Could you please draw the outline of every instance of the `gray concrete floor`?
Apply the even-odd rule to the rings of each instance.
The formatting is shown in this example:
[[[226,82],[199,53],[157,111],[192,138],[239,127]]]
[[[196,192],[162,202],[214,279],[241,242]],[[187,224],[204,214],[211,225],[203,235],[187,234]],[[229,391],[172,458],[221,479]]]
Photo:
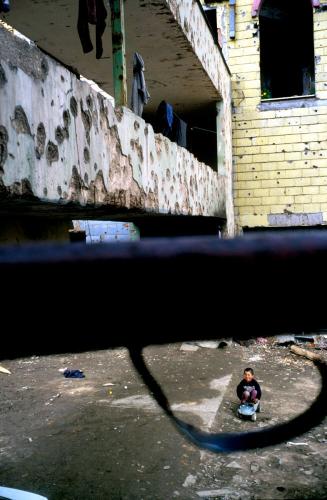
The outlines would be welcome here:
[[[13,373],[0,376],[0,485],[27,490],[42,494],[52,500],[135,499],[149,499],[153,500],[213,498],[220,499],[264,499],[327,498],[326,448],[327,422],[291,442],[253,452],[214,455],[200,450],[181,437],[158,406],[153,401],[131,365],[127,351],[121,350],[32,358],[0,362]],[[234,344],[224,349],[199,348],[196,352],[185,352],[177,345],[147,348],[146,354],[150,368],[161,383],[179,416],[210,431],[233,431],[265,426],[287,420],[304,410],[319,391],[319,375],[311,362],[291,354],[287,348],[256,345],[247,348]],[[241,421],[234,416],[237,403],[235,388],[246,366],[252,366],[263,388],[262,412],[256,422]],[[86,379],[65,379],[59,370],[66,367],[83,369]]]

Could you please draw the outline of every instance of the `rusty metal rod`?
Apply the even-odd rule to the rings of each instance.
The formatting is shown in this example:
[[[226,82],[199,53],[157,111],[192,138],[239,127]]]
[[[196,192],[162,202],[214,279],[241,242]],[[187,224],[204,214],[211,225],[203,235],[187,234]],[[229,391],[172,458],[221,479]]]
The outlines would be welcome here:
[[[318,289],[327,283],[327,235],[323,232],[310,232],[306,234],[289,234],[263,235],[225,240],[209,237],[146,240],[128,243],[91,245],[31,245],[0,248],[0,303],[2,314],[2,328],[0,348],[0,359],[11,358],[25,355],[80,351],[110,348],[120,346],[156,344],[231,336],[246,338],[250,336],[265,336],[285,332],[313,331],[327,326],[326,295]]]

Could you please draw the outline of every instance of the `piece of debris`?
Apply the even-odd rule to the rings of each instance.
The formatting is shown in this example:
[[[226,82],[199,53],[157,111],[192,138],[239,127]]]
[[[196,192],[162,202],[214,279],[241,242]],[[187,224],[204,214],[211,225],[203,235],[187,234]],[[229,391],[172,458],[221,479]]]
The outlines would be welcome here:
[[[48,402],[45,403],[45,405],[49,405],[52,404],[53,401],[61,396],[61,393],[58,393],[56,394],[50,398]]]
[[[232,342],[232,340],[230,339],[223,339],[219,341],[218,347],[219,349],[224,348],[230,346],[231,346]]]
[[[195,475],[189,474],[186,478],[183,484],[183,487],[187,487],[191,486],[195,484],[197,479]]]
[[[233,493],[233,491],[228,488],[221,488],[223,489],[212,490],[208,490],[198,491],[197,494],[199,497],[204,498],[230,498]]]
[[[164,470],[168,470],[171,468],[169,467],[171,466],[167,465],[163,467]]]
[[[233,340],[237,343],[242,346],[247,347],[251,346],[255,344],[256,340],[252,338],[245,339],[236,337],[233,337]]]
[[[268,344],[268,339],[263,337],[257,337],[256,342],[257,344],[264,345]]]
[[[297,446],[308,446],[308,443],[304,442],[292,442],[288,441],[286,444],[290,446],[292,445]]]
[[[290,349],[293,353],[307,358],[311,360],[312,361],[320,361],[322,360],[321,355],[317,354],[306,349],[301,348],[297,346],[293,345]]]
[[[254,462],[252,462],[250,466],[250,468],[251,472],[255,473],[259,471],[260,468],[258,463]]]
[[[314,343],[315,347],[319,349],[326,349],[327,351],[327,337],[324,335],[320,335],[315,338]]]
[[[11,372],[7,369],[2,366],[0,366],[0,372],[6,374],[11,374]]]
[[[240,469],[243,468],[235,461],[233,461],[226,466],[228,468]]]
[[[83,371],[76,369],[78,370],[70,370],[66,369],[63,373],[63,374],[65,377],[66,378],[85,378]]]
[[[205,348],[216,349],[218,346],[220,341],[196,341],[198,342],[194,342],[200,347]]]
[[[287,347],[291,345],[294,345],[296,341],[295,340],[295,336],[293,335],[276,335],[274,343],[275,345]]]
[[[263,359],[262,356],[258,355],[255,355],[251,357],[247,360],[250,362],[254,362],[261,361]]]
[[[196,351],[200,348],[198,346],[193,343],[189,342],[186,342],[181,345],[180,350],[185,351]]]
[[[111,382],[103,384],[103,387],[112,386],[116,385],[113,383],[109,383]]]

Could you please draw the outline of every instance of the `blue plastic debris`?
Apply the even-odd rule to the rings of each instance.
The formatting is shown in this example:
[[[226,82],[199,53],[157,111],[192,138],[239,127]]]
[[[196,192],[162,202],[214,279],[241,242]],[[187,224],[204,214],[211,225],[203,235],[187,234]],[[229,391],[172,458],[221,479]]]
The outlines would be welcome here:
[[[47,500],[47,498],[43,496],[25,491],[0,486],[0,498],[6,500]]]
[[[83,371],[79,370],[70,370],[66,369],[63,373],[66,379],[67,378],[85,378]]]

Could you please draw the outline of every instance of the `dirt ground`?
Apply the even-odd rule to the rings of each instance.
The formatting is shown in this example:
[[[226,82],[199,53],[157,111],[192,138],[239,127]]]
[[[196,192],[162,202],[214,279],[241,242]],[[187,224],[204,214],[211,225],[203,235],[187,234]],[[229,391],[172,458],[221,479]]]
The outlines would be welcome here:
[[[124,349],[71,355],[59,355],[0,362],[13,373],[0,375],[0,485],[31,491],[44,495],[51,500],[136,499],[156,500],[213,498],[220,499],[327,499],[327,427],[325,423],[288,443],[248,453],[214,454],[203,452],[185,440],[176,430],[153,400],[131,365],[128,354]],[[255,344],[247,348],[234,343],[224,349],[199,348],[195,351],[181,351],[181,344],[147,348],[146,353],[149,366],[162,385],[175,409],[182,418],[212,431],[233,431],[265,426],[284,421],[302,412],[319,392],[320,376],[310,361],[291,354],[287,348]],[[262,412],[255,423],[238,419],[235,414],[237,403],[235,389],[246,366],[252,366],[263,389]],[[83,369],[86,379],[65,379],[60,368]]]

